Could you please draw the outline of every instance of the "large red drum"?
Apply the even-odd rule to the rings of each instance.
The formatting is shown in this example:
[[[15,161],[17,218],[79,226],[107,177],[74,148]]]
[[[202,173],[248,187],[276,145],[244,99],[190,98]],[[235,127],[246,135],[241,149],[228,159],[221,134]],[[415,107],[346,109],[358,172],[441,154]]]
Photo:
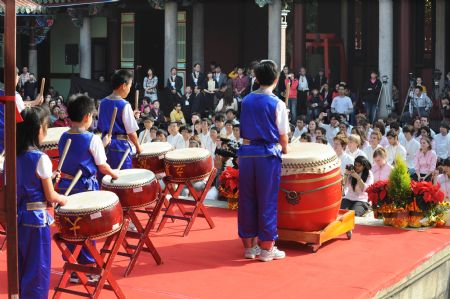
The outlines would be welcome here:
[[[133,168],[147,169],[151,171],[156,174],[163,173],[165,168],[164,164],[164,160],[165,154],[173,149],[172,145],[166,142],[154,142],[150,143],[146,143],[142,145],[142,152],[137,156],[133,158]]]
[[[93,240],[107,237],[115,233],[121,229],[123,222],[123,211],[118,198],[116,194],[106,191],[93,191],[89,192],[80,193],[69,196],[68,201],[66,205],[55,209],[55,217],[56,223],[61,233],[61,237],[68,241],[83,241],[89,238]]]
[[[165,172],[170,181],[182,183],[188,181],[196,181],[201,180],[209,176],[213,169],[213,160],[208,150],[200,148],[187,148],[185,149],[180,149],[168,152],[165,157]]]
[[[54,128],[50,128],[47,130],[47,134],[41,146],[42,150],[49,156],[52,162],[53,168],[53,170],[56,170],[59,162],[59,155],[58,144],[60,139],[62,135],[70,129],[69,127],[58,127]]]
[[[342,198],[342,179],[340,169],[340,161],[333,150],[326,145],[313,143],[299,143],[290,147],[288,154],[282,156],[282,171],[278,201],[278,227],[284,229],[290,229],[310,232],[324,229],[327,225],[336,220],[339,211]]]
[[[108,175],[103,178],[102,183],[102,189],[114,192],[119,198],[123,208],[139,208],[147,206],[156,201],[159,195],[159,184],[153,172],[143,169],[128,169],[120,171],[118,180],[111,180],[111,176]]]

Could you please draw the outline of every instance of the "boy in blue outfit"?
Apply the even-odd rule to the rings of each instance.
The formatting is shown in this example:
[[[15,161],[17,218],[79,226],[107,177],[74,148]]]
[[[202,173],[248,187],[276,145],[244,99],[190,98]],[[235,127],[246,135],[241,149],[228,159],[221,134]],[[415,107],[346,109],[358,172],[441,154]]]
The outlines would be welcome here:
[[[118,70],[113,75],[111,79],[113,93],[102,100],[99,107],[98,128],[102,135],[104,145],[108,146],[107,151],[107,159],[112,168],[117,168],[126,150],[130,148],[130,152],[121,169],[132,169],[132,154],[130,142],[134,145],[138,154],[141,152],[141,149],[136,132],[139,128],[134,116],[131,106],[125,99],[129,94],[132,83],[133,76],[129,71],[123,70]],[[108,136],[108,132],[110,128],[110,124],[115,107],[119,108],[118,109],[112,132],[112,136]]]
[[[104,175],[111,175],[114,179],[118,178],[118,171],[113,169],[108,165],[105,150],[102,141],[100,137],[88,131],[92,123],[95,107],[94,100],[84,95],[77,95],[70,99],[67,106],[68,114],[72,122],[71,129],[62,135],[59,142],[59,152],[62,153],[66,144],[68,139],[71,139],[71,145],[69,149],[65,160],[62,166],[62,173],[58,188],[61,192],[65,192],[71,183],[78,170],[82,170],[82,175],[72,190],[70,195],[82,192],[99,190],[99,184],[97,180],[97,175],[98,171]],[[84,246],[77,259],[79,264],[94,264],[95,260]],[[72,273],[71,278],[71,282],[78,282],[76,274]],[[70,244],[67,244],[71,250],[75,247]]]
[[[253,259],[259,255],[260,261],[270,261],[274,259],[281,259],[285,257],[285,253],[274,246],[274,242],[277,238],[277,210],[278,196],[281,172],[281,152],[278,146],[280,144],[283,153],[287,153],[289,125],[286,104],[272,93],[278,82],[278,73],[277,66],[273,61],[265,60],[255,66],[254,71],[260,88],[243,98],[240,125],[243,144],[238,151],[239,163],[239,198],[238,221],[238,232],[245,248],[244,258]]]
[[[18,259],[20,294],[20,299],[47,299],[50,285],[51,257],[51,237],[50,226],[54,221],[47,209],[47,202],[56,203],[63,206],[67,201],[67,197],[59,194],[53,188],[52,180],[57,174],[52,172],[52,164],[49,157],[38,149],[46,136],[49,119],[49,113],[46,109],[38,107],[24,109],[21,114],[23,122],[17,124],[17,137],[16,141],[17,161],[17,205],[18,227]]]

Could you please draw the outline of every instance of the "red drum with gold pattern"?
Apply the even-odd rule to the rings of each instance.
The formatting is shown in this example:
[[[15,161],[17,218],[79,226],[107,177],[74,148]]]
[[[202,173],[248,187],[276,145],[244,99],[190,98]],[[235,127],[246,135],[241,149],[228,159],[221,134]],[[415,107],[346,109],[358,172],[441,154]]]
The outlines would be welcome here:
[[[56,170],[59,162],[60,154],[58,148],[58,144],[61,137],[63,133],[67,132],[70,128],[68,127],[58,127],[54,128],[50,128],[47,130],[47,134],[41,146],[41,148],[50,158],[52,162],[53,168],[53,170]]]
[[[165,157],[165,172],[170,181],[181,183],[188,181],[196,181],[201,180],[209,176],[213,169],[213,160],[208,150],[200,148],[187,148],[185,149],[179,149],[167,153]]]
[[[339,211],[342,198],[342,179],[340,169],[340,161],[333,150],[326,145],[313,143],[299,143],[290,147],[288,154],[282,156],[282,172],[278,202],[278,227],[284,229],[289,229],[309,232],[322,230],[329,224],[336,220]]]
[[[61,233],[61,237],[68,241],[82,241],[88,239],[94,240],[107,237],[115,233],[121,229],[123,222],[123,211],[117,195],[111,192],[105,191],[93,191],[89,192],[80,193],[69,196],[68,201],[66,205],[55,209],[55,217],[56,223]]]
[[[133,158],[133,168],[147,169],[151,171],[156,174],[163,173],[165,168],[164,165],[164,160],[165,154],[173,149],[172,145],[166,142],[154,142],[150,143],[146,143],[142,145],[142,151],[140,154]]]
[[[145,169],[128,169],[120,171],[118,180],[111,180],[111,176],[108,175],[103,178],[102,183],[102,189],[114,192],[119,198],[123,208],[139,208],[147,206],[153,203],[159,197],[159,183],[153,172]]]

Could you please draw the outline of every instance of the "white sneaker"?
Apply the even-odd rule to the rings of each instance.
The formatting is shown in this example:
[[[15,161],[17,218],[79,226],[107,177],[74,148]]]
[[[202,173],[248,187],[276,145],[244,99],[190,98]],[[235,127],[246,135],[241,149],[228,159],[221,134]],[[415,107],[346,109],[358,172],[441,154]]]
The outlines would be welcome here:
[[[282,251],[278,250],[276,246],[273,246],[271,250],[267,250],[261,249],[261,252],[259,256],[259,260],[265,262],[267,262],[275,259],[276,260],[285,258],[286,255],[284,251]]]
[[[261,249],[258,245],[254,245],[256,246],[249,248],[245,248],[245,252],[244,257],[247,259],[255,259],[256,257],[256,256],[260,255],[261,251]]]

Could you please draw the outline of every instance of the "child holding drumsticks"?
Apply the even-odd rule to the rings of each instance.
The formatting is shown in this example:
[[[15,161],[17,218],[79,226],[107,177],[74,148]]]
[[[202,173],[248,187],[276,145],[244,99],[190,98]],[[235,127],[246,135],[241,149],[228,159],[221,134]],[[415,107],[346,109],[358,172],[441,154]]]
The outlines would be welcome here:
[[[17,137],[16,141],[17,151],[17,181],[18,247],[20,298],[25,299],[41,299],[48,298],[48,292],[50,284],[51,256],[51,237],[50,226],[54,221],[47,211],[47,201],[61,205],[66,205],[67,197],[59,194],[53,189],[52,178],[56,178],[56,173],[52,173],[52,164],[48,156],[38,149],[46,136],[49,119],[49,113],[46,109],[39,107],[25,108],[21,114],[24,122],[17,124]]]

